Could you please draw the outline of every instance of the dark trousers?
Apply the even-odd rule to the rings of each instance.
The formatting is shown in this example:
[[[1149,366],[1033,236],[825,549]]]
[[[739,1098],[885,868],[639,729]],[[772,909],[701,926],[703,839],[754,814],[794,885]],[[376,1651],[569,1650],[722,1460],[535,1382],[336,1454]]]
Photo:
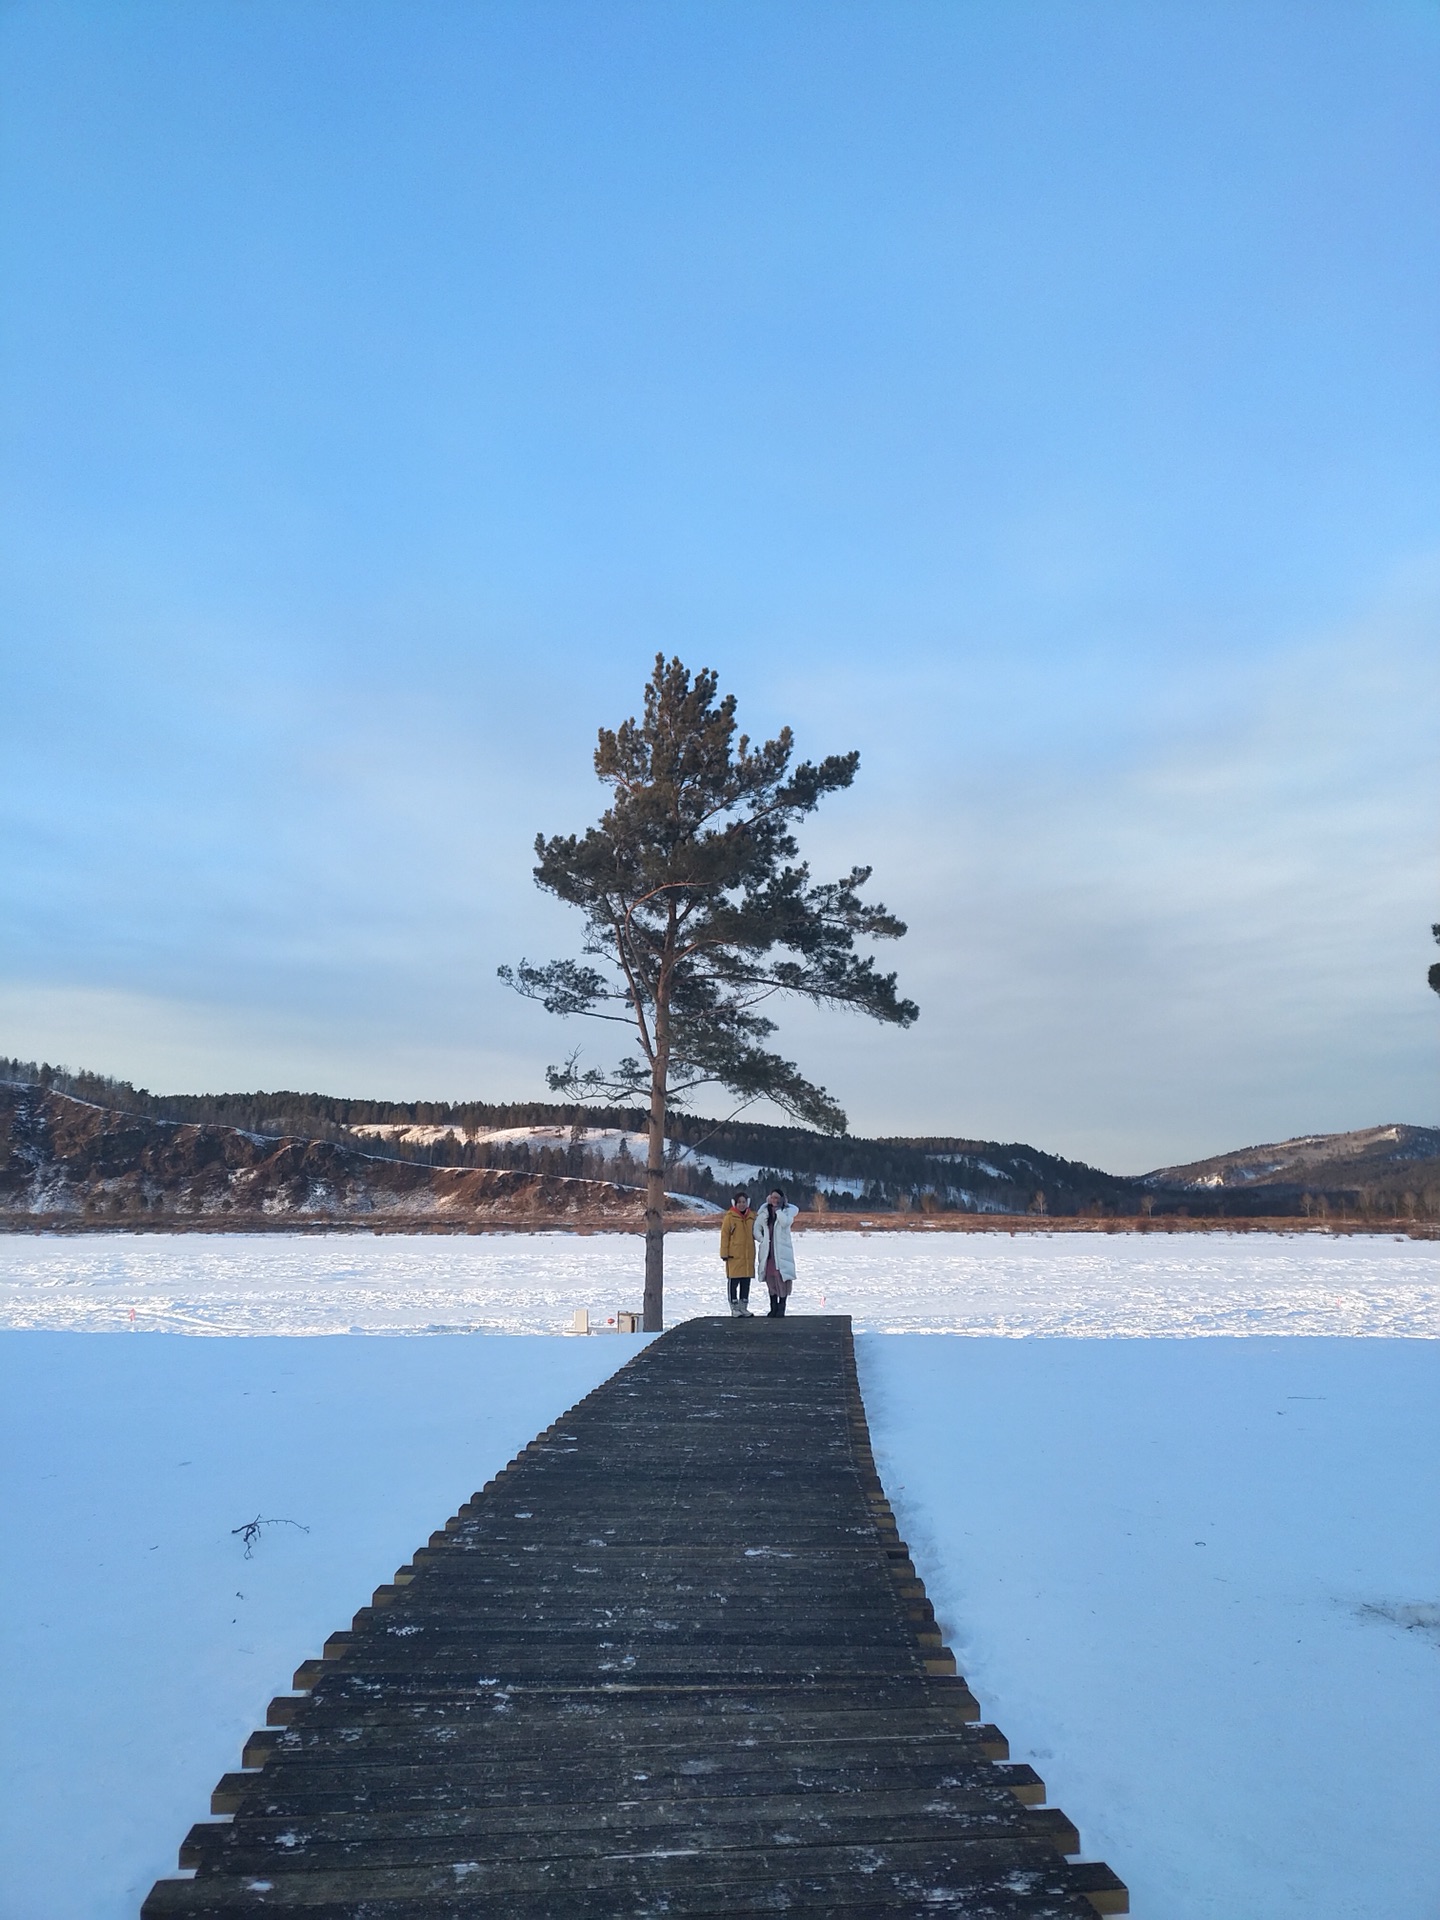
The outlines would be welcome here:
[[[785,1295],[772,1295],[768,1317],[785,1317],[786,1299]]]
[[[727,1275],[728,1298],[731,1303],[738,1301],[743,1304],[748,1303],[751,1282],[749,1277],[737,1277]]]

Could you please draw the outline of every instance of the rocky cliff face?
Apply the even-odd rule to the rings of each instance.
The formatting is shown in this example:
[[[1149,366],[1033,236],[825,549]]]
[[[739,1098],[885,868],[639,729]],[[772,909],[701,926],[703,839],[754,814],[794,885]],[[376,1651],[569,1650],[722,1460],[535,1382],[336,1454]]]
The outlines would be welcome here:
[[[642,1200],[636,1191],[613,1183],[516,1172],[431,1167],[377,1157],[327,1142],[259,1135],[221,1126],[171,1123],[110,1110],[31,1085],[0,1083],[0,1225],[237,1226],[364,1222],[408,1227],[541,1224],[556,1220],[639,1226]]]

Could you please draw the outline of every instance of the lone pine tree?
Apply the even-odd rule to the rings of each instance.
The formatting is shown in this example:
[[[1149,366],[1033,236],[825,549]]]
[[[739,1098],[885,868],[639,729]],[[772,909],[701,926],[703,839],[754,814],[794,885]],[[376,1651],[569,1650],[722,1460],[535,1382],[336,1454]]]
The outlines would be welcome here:
[[[717,675],[659,656],[645,690],[643,719],[600,731],[594,766],[612,798],[598,825],[577,836],[536,837],[536,883],[584,913],[586,959],[500,967],[500,978],[551,1012],[614,1021],[630,1029],[638,1048],[611,1068],[580,1069],[578,1052],[546,1073],[551,1090],[580,1100],[649,1101],[644,1328],[662,1329],[666,1121],[670,1106],[704,1084],[720,1085],[744,1100],[765,1096],[799,1121],[835,1134],[846,1131],[846,1116],[830,1095],[766,1045],[776,1026],[759,1008],[778,993],[851,1009],[905,1028],[919,1016],[915,1003],[898,997],[895,978],[855,951],[856,939],[898,939],[907,928],[884,908],[859,897],[872,870],[860,866],[834,882],[815,882],[799,854],[792,827],[827,795],[852,785],[860,757],[854,752],[792,767],[793,737],[789,727],[761,746],[736,733],[735,697],[717,698]]]

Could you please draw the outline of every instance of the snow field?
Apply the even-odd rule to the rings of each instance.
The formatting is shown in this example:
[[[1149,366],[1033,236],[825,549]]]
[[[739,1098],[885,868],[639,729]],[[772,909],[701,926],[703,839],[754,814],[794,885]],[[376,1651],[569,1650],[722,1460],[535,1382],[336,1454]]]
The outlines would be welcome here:
[[[0,1675],[8,1708],[0,1733],[0,1914],[4,1920],[133,1920],[155,1877],[176,1871],[176,1849],[192,1822],[209,1817],[209,1793],[294,1672],[517,1449],[636,1350],[634,1342],[520,1338],[238,1340],[0,1332],[0,1443],[8,1469],[0,1479]],[[283,1523],[263,1526],[248,1559],[237,1528],[256,1517]]]
[[[1372,1236],[1220,1234],[899,1234],[828,1231],[797,1235],[799,1279],[791,1310],[849,1312],[858,1330],[1085,1336],[1275,1334],[1440,1337],[1440,1243]],[[554,1332],[570,1325],[576,1307],[589,1308],[593,1326],[640,1304],[642,1254],[638,1235],[547,1233],[470,1236],[277,1235],[17,1235],[0,1238],[0,1326],[82,1330],[128,1329],[213,1334]],[[723,1311],[724,1285],[713,1231],[676,1232],[667,1245],[667,1319]]]
[[[1088,1858],[1105,1857],[1130,1885],[1133,1913],[1147,1920],[1432,1920],[1440,1874],[1440,1440],[1440,1348],[1431,1342],[1277,1339],[1048,1341],[952,1340],[871,1336],[858,1340],[860,1373],[882,1478],[948,1640],[981,1704],[1079,1827]]]
[[[981,1702],[1100,1854],[1128,1880],[1140,1920],[1432,1919],[1440,1855],[1431,1806],[1440,1772],[1440,1320],[1436,1246],[1371,1236],[923,1237],[845,1233],[802,1236],[797,1307],[853,1312],[860,1328],[973,1332],[984,1337],[933,1339],[861,1332],[860,1371],[881,1471],[950,1641]],[[289,1674],[515,1449],[637,1349],[632,1339],[511,1338],[568,1324],[574,1308],[638,1305],[639,1242],[631,1236],[550,1234],[465,1238],[107,1236],[0,1240],[0,1542],[0,1675],[13,1706],[0,1737],[0,1920],[130,1920]],[[711,1235],[687,1234],[669,1246],[671,1318],[717,1308],[722,1289]],[[268,1520],[245,1559],[244,1523]]]

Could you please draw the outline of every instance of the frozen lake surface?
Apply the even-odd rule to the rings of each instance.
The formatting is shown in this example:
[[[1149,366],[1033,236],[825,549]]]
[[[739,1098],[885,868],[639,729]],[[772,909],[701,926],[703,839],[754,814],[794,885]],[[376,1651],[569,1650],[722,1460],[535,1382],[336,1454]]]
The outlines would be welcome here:
[[[1130,1883],[1137,1920],[1432,1920],[1440,1857],[1433,1807],[1440,1749],[1440,1246],[1381,1237],[824,1235],[802,1238],[796,1307],[854,1314],[863,1387],[882,1474],[948,1637],[982,1704],[1083,1833]],[[638,1304],[639,1241],[630,1237],[551,1235],[472,1238],[20,1237],[0,1241],[0,1537],[0,1685],[17,1708],[0,1724],[0,1920],[130,1920],[276,1691],[458,1505],[527,1440],[636,1350],[634,1340],[549,1338],[579,1304],[598,1314]],[[717,1309],[722,1290],[709,1234],[670,1243],[670,1317]],[[268,1520],[247,1560],[241,1528]]]
[[[872,1234],[844,1231],[797,1235],[799,1280],[791,1311],[848,1312],[859,1330],[1098,1337],[1278,1334],[1440,1338],[1440,1244],[1382,1235],[1286,1234]],[[586,1306],[595,1324],[640,1305],[642,1245],[635,1235],[555,1233],[450,1237],[180,1235],[8,1236],[0,1240],[0,1327],[94,1331],[123,1329],[228,1335],[353,1333],[556,1332]],[[714,1233],[691,1231],[675,1234],[667,1246],[667,1320],[723,1310],[724,1289]]]

